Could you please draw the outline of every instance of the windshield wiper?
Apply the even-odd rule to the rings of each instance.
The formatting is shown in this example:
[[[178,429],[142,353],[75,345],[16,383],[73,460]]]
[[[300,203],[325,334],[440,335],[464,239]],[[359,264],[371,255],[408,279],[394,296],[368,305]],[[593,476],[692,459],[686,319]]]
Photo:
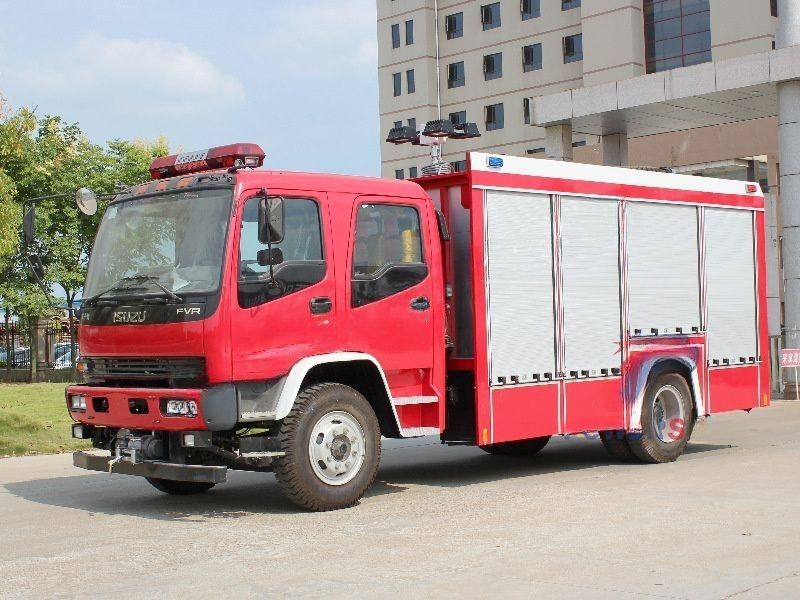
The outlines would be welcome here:
[[[122,290],[129,290],[146,289],[139,287],[123,287],[123,284],[139,281],[147,281],[153,283],[163,291],[171,300],[185,303],[185,300],[161,284],[156,276],[145,274],[137,274],[135,275],[120,278],[114,285],[107,289],[84,300],[84,304],[90,304],[105,295],[113,291]]]

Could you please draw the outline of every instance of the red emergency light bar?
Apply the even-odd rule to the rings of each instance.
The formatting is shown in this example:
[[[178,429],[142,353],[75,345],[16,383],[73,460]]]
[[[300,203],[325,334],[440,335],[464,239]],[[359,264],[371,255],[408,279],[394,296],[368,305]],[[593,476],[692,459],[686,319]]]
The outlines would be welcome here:
[[[247,167],[256,168],[263,165],[265,154],[260,145],[248,143],[238,143],[191,152],[156,158],[152,161],[149,169],[152,179],[163,179],[182,174],[235,167]]]

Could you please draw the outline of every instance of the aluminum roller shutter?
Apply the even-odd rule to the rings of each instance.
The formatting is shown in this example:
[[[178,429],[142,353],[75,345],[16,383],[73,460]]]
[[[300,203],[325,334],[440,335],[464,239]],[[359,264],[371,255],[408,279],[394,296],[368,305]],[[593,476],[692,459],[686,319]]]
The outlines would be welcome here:
[[[575,371],[580,376],[601,374],[600,370],[619,368],[621,364],[620,343],[621,339],[620,306],[618,201],[561,197],[561,258],[563,285],[564,334],[565,356],[564,368],[568,377]]]
[[[755,360],[757,353],[757,338],[753,225],[753,216],[751,211],[710,208],[705,210],[706,262],[709,360],[732,364]]]
[[[696,207],[671,204],[660,204],[641,202],[626,202],[626,217],[629,312],[631,335],[650,335],[652,331],[657,329],[659,334],[674,333],[679,329],[690,334],[693,328],[700,329],[698,225]]]
[[[510,383],[513,376],[521,382],[530,381],[537,375],[543,378],[545,373],[555,375],[555,338],[554,315],[551,198],[546,195],[489,191],[486,196],[487,278],[490,362],[490,379],[493,386],[502,381]]]

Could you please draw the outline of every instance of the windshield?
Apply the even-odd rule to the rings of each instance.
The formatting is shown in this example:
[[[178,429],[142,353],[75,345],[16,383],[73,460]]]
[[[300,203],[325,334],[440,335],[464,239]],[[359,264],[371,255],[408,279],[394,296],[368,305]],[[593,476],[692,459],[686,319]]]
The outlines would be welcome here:
[[[84,299],[106,292],[108,297],[137,294],[151,294],[164,295],[162,287],[174,293],[206,293],[215,291],[219,286],[232,194],[232,190],[206,190],[170,193],[153,197],[128,200],[110,205],[101,222],[92,253],[84,293]]]

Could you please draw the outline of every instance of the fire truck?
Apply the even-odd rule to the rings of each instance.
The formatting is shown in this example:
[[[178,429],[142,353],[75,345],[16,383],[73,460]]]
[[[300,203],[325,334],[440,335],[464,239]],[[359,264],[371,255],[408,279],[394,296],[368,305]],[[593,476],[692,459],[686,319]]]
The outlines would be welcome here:
[[[76,467],[141,476],[162,493],[195,495],[225,481],[229,469],[275,473],[281,491],[298,506],[314,511],[355,505],[377,477],[382,439],[436,435],[447,445],[475,445],[493,455],[533,456],[554,436],[595,431],[615,459],[653,463],[673,462],[684,451],[696,420],[718,413],[768,405],[764,198],[758,184],[471,152],[463,172],[430,175],[413,181],[261,170],[265,154],[256,144],[237,144],[155,159],[150,169],[153,180],[120,193],[107,205],[91,256],[80,319],[82,383],[65,390],[73,437],[91,440],[95,450],[73,454]]]

